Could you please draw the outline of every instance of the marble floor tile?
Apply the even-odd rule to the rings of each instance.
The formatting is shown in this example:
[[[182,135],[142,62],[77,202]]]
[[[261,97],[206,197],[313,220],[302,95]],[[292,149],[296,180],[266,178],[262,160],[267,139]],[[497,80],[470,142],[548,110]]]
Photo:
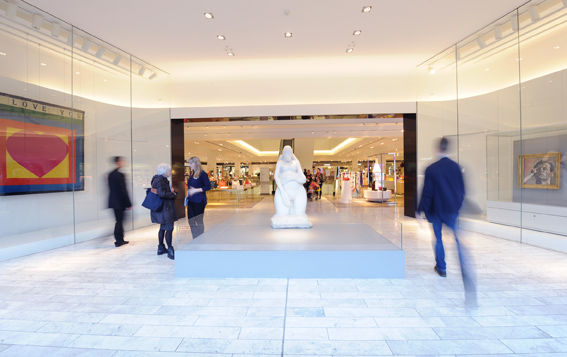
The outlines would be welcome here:
[[[181,352],[204,353],[244,354],[249,354],[253,355],[260,354],[281,354],[282,343],[282,339],[274,340],[237,340],[215,339],[184,339],[176,351]]]
[[[388,345],[395,355],[430,355],[453,354],[470,354],[472,350],[476,354],[496,354],[513,353],[505,344],[497,340],[433,340],[415,341],[387,341]]]
[[[182,338],[159,338],[137,337],[105,336],[91,335],[82,335],[77,338],[67,345],[67,347],[79,348],[102,349],[122,350],[143,351],[175,351],[182,341]]]
[[[336,206],[326,199],[308,207],[314,212],[332,212],[353,215],[389,235],[396,233],[396,228],[387,226],[396,220],[404,224],[404,248],[406,255],[406,279],[236,279],[174,278],[175,262],[155,254],[156,226],[126,232],[132,243],[120,249],[114,249],[112,237],[105,237],[0,263],[0,357],[17,356],[207,357],[296,356],[468,356],[472,353],[479,356],[511,356],[526,357],[567,355],[567,255],[527,245],[464,231],[460,238],[469,244],[475,261],[478,285],[478,308],[466,307],[454,239],[446,240],[448,278],[442,279],[433,272],[434,259],[430,230],[422,228],[389,205],[380,208],[357,205]],[[212,226],[235,213],[233,209],[206,210]],[[261,201],[249,212],[269,212],[273,203]]]
[[[0,357],[47,357],[45,356],[53,357],[107,357],[116,356],[116,350],[110,350],[86,349],[52,347],[32,346],[12,346],[0,353]]]

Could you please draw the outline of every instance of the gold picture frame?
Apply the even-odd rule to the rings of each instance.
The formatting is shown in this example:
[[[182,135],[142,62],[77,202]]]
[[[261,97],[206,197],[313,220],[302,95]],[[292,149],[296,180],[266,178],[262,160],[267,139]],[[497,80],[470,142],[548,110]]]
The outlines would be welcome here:
[[[547,152],[549,153],[532,154],[518,155],[518,187],[521,188],[548,189],[560,189],[561,175],[561,152]]]

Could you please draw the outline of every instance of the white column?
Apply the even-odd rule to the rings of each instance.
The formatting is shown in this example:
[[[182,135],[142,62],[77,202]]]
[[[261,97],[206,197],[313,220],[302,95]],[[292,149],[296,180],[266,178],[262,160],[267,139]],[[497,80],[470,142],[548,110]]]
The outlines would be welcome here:
[[[295,145],[294,152],[295,155],[301,164],[302,169],[306,169],[312,171],[314,152],[314,144],[315,138],[296,138],[294,145]]]

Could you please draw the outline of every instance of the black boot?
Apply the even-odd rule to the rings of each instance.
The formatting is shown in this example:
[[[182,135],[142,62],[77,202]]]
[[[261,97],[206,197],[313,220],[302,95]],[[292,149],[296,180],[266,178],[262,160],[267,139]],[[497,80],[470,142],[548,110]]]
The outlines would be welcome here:
[[[168,251],[165,246],[166,245],[161,244],[159,245],[158,246],[157,255],[162,255],[168,252]]]
[[[175,248],[171,247],[168,249],[167,256],[168,258],[174,260],[174,249]]]

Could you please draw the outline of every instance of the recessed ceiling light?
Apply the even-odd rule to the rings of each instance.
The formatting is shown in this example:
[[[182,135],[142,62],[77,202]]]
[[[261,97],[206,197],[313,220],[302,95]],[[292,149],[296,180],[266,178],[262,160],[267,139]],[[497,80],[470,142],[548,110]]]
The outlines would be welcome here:
[[[47,64],[42,62],[41,65],[42,66],[47,66]]]
[[[554,49],[559,49],[561,47],[559,46],[555,46]]]
[[[218,35],[217,38],[219,40],[225,40],[226,39],[224,35]]]
[[[0,55],[4,56],[8,55],[4,52],[0,52]]]
[[[353,51],[353,49],[351,48],[349,48],[345,51],[348,53],[354,52]]]
[[[370,147],[372,149],[375,147]]]
[[[219,147],[218,151],[222,151]]]
[[[381,143],[382,146],[384,143]]]
[[[491,68],[486,68],[485,71],[489,71],[490,69]]]
[[[285,32],[284,36],[287,38],[291,38],[292,37],[292,33],[290,32]]]
[[[107,79],[103,79],[104,83],[105,82],[109,81]]]
[[[355,30],[353,33],[354,36],[357,36],[361,34],[361,30]]]
[[[80,75],[80,72],[76,71],[78,72],[74,72],[78,75]]]
[[[207,13],[209,12],[205,13],[204,14],[205,18],[208,19],[213,19],[214,17],[212,13]]]
[[[232,52],[228,52],[227,55],[230,56],[234,56],[234,53]]]
[[[369,13],[371,11],[372,7],[373,6],[365,6],[362,8],[362,12],[365,13]]]

